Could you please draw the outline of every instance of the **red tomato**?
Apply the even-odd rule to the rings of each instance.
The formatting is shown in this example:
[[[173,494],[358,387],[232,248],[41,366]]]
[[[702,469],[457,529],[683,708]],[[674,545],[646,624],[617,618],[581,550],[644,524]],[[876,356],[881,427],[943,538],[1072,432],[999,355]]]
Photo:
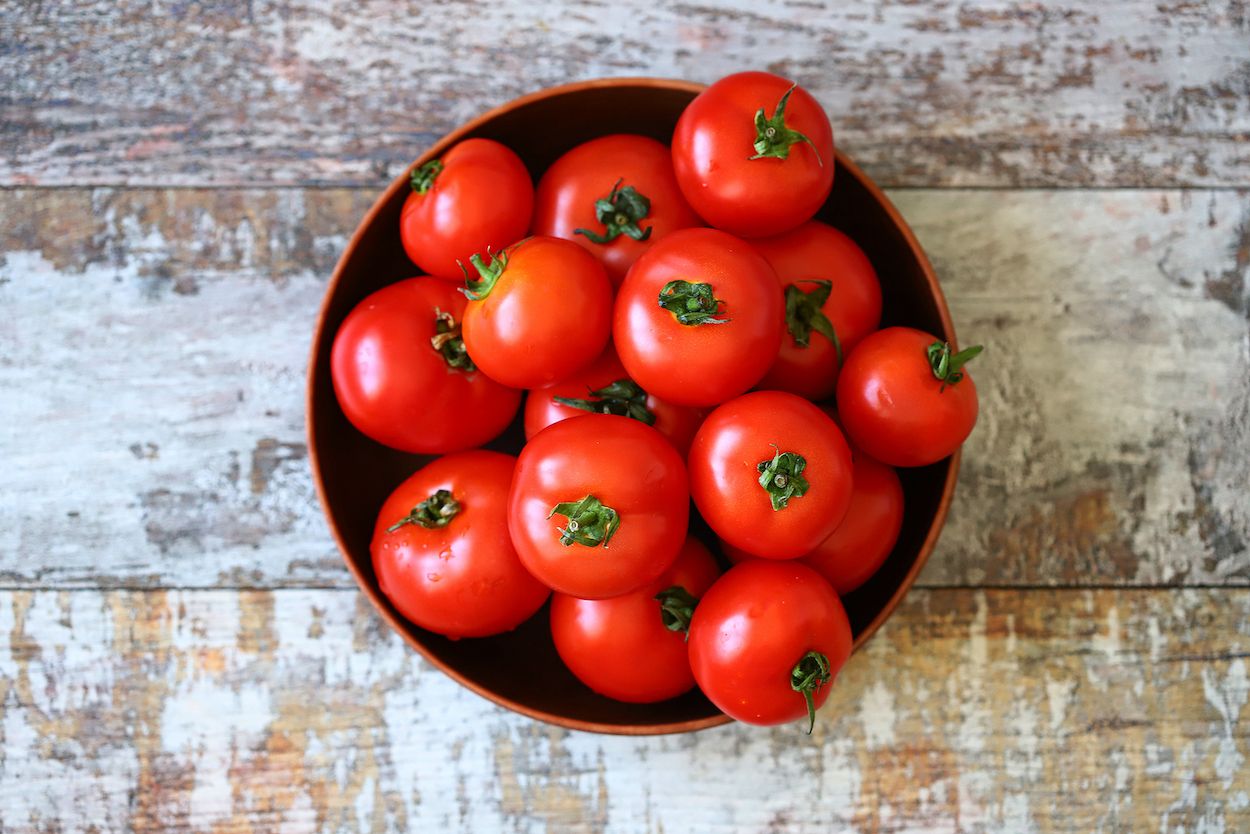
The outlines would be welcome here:
[[[684,459],[695,434],[705,415],[702,409],[670,404],[646,392],[630,379],[610,344],[602,355],[589,367],[554,385],[529,392],[524,409],[525,432],[527,440],[552,423],[590,413],[607,413],[631,417],[652,426],[669,440]],[[558,402],[556,398],[578,401],[576,406]]]
[[[831,398],[835,391],[839,365],[860,340],[878,327],[882,310],[882,292],[874,268],[862,250],[847,235],[819,221],[810,221],[792,231],[772,238],[750,241],[754,248],[772,265],[784,290],[787,331],[776,359],[758,387],[788,391],[813,400]]]
[[[369,295],[342,321],[331,352],[331,375],[336,396],[346,416],[358,430],[380,443],[412,453],[443,453],[481,446],[502,432],[519,407],[521,391],[501,385],[477,370],[465,352],[459,322],[466,306],[463,296],[450,285],[427,276],[398,282]]]
[[[786,79],[765,72],[744,72],[725,77],[699,94],[680,116],[672,141],[672,154],[678,185],[694,210],[712,226],[747,238],[780,234],[810,219],[824,203],[831,190],[835,167],[833,134],[827,115],[813,96]]]
[[[486,375],[506,385],[531,389],[553,383],[592,363],[604,349],[610,334],[613,289],[600,263],[575,243],[551,237],[532,237],[514,245],[485,263],[475,254],[471,260],[481,279],[467,282],[468,304],[464,315],[463,332],[467,351]]]
[[[854,460],[852,493],[849,507],[843,521],[827,539],[798,561],[815,569],[832,585],[839,595],[845,595],[858,588],[878,570],[892,551],[901,529],[904,507],[904,495],[898,475],[892,468],[878,462],[861,453],[852,450]],[[722,540],[722,549],[728,559],[735,564],[752,556]]]
[[[420,627],[454,638],[487,636],[511,630],[535,613],[547,598],[548,589],[528,574],[520,562],[510,540],[507,524],[507,497],[516,459],[501,453],[478,450],[440,457],[403,482],[384,503],[377,521],[370,551],[381,590],[402,615]]]
[[[705,421],[694,439],[688,459],[691,494],[698,509],[713,531],[725,541],[752,554],[768,559],[789,559],[804,556],[829,536],[842,520],[850,503],[852,466],[850,451],[837,425],[819,407],[790,393],[767,391],[744,395],[717,408]]]
[[[853,443],[869,455],[891,466],[921,466],[935,463],[953,454],[970,434],[979,412],[975,383],[962,366],[981,351],[980,345],[952,355],[950,347],[929,333],[905,327],[889,327],[866,337],[847,359],[837,383],[837,401],[842,424]]]
[[[700,225],[700,220],[684,199],[675,179],[669,147],[655,140],[637,135],[615,134],[588,141],[567,152],[548,168],[540,180],[536,193],[533,233],[576,241],[602,262],[613,284],[618,286],[633,263],[648,248],[673,230]]]
[[[746,243],[730,235],[711,229],[683,229],[666,236],[637,261],[619,290],[612,331],[618,355],[632,378],[648,392],[672,403],[701,406],[714,405],[741,394],[758,382],[776,357],[782,330],[782,300],[772,268]]]
[[[617,700],[634,703],[651,703],[672,698],[689,691],[695,684],[687,653],[686,632],[694,605],[721,573],[708,549],[693,537],[687,539],[675,563],[657,580],[634,592],[604,600],[584,600],[558,593],[553,595],[550,609],[552,636],[558,652],[571,671],[595,692]]]
[[[559,422],[536,434],[521,452],[509,500],[509,523],[513,541],[524,565],[538,579],[559,592],[585,599],[601,599],[631,592],[655,580],[674,562],[685,538],[689,509],[687,478],[680,456],[658,432],[638,421],[614,415],[591,415]]]
[[[835,592],[819,574],[807,566],[793,562],[751,560],[731,568],[703,596],[694,612],[689,634],[689,659],[698,686],[715,706],[736,720],[759,725],[779,724],[808,715],[814,724],[814,712],[827,698],[832,681],[851,653],[852,636],[848,618]]]
[[[400,234],[405,251],[417,266],[434,276],[457,282],[464,280],[460,263],[466,264],[472,255],[489,249],[497,251],[525,237],[533,213],[534,191],[531,178],[523,162],[513,151],[494,140],[475,138],[461,141],[441,158],[414,169],[411,175],[412,192],[408,196],[401,211]]]

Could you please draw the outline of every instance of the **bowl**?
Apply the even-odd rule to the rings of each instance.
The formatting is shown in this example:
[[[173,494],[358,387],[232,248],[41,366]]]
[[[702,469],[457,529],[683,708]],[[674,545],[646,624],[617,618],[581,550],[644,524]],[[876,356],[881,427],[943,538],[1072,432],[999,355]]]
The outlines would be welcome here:
[[[603,733],[639,735],[690,732],[730,722],[698,691],[652,706],[621,703],[592,693],[563,666],[550,639],[546,607],[515,631],[495,637],[454,641],[412,625],[399,615],[380,591],[371,563],[369,546],[376,514],[389,492],[430,458],[401,453],[370,440],[352,427],[337,404],[331,383],[330,356],[334,334],[356,303],[383,286],[419,273],[402,249],[398,232],[400,211],[409,189],[407,168],[372,206],[349,242],[329,282],[313,336],[307,395],[309,449],[315,484],[331,530],[360,589],[390,626],[428,661],[467,688],[513,711],[566,728]],[[519,154],[536,180],[558,156],[581,142],[613,132],[640,133],[668,143],[680,112],[704,87],[690,82],[650,78],[596,80],[555,87],[516,99],[469,122],[439,140],[414,165],[439,157],[465,137],[487,137],[504,143]],[[832,195],[816,217],[846,232],[866,251],[880,276],[884,298],[883,325],[915,326],[955,343],[955,335],[946,305],[931,265],[910,229],[880,189],[839,149]],[[907,502],[902,530],[894,550],[875,576],[844,599],[858,650],[893,612],[934,548],[952,497],[960,457],[955,456],[927,467],[899,470]],[[524,439],[519,419],[488,448],[517,453]]]

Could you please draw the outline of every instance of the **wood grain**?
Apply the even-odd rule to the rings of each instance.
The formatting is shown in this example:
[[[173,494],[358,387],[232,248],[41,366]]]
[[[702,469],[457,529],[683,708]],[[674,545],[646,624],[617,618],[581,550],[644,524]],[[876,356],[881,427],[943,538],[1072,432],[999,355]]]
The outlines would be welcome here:
[[[13,587],[351,587],[313,495],[303,433],[304,370],[312,322],[332,263],[373,194],[354,190],[17,190],[0,191],[0,216],[12,219],[0,233],[0,307],[14,312],[0,326],[0,495],[0,582]],[[1019,585],[1246,584],[1250,579],[1250,459],[1250,195],[1238,192],[1060,192],[900,191],[892,194],[935,261],[963,340],[989,346],[972,371],[982,399],[982,420],[970,440],[951,518],[921,585]]]
[[[0,183],[53,185],[378,184],[395,174],[435,138],[477,113],[542,87],[593,77],[655,75],[709,82],[740,69],[764,68],[794,77],[814,92],[828,109],[842,145],[883,185],[1106,186],[1250,185],[1250,9],[1243,0],[1204,3],[1109,0],[1095,4],[1056,0],[1040,3],[858,0],[836,3],[778,0],[659,4],[637,0],[586,0],[573,6],[521,3],[315,0],[219,0],[209,3],[160,0],[43,0],[0,7]]]
[[[913,593],[888,625],[844,670],[809,739],[798,723],[767,730],[736,725],[687,736],[636,739],[567,732],[502,712],[422,664],[352,591],[8,592],[0,600],[0,828],[7,832],[97,829],[139,831],[549,831],[989,832],[1244,831],[1250,828],[1250,743],[1246,657],[1250,652],[1250,592],[1242,590],[981,592],[946,590]]]

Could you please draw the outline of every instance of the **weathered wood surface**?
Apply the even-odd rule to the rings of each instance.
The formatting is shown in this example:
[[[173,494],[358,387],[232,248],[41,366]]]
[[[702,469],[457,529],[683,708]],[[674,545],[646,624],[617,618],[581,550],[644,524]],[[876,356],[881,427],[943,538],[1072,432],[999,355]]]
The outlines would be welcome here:
[[[373,193],[348,190],[19,190],[0,191],[0,310],[0,427],[0,583],[12,587],[126,587],[352,586],[327,533],[311,487],[303,431],[304,370],[312,324],[327,274]],[[1241,192],[1049,192],[897,191],[893,195],[937,263],[962,338],[989,345],[973,372],[982,396],[982,418],[969,444],[951,518],[922,585],[1246,584],[1250,570],[1250,196]]]
[[[915,592],[864,653],[850,660],[809,739],[799,723],[768,730],[732,726],[681,737],[630,739],[566,732],[501,711],[420,662],[353,591],[14,592],[0,603],[0,830],[216,831],[811,832],[1242,832],[1250,830],[1250,678],[1250,592],[1243,590]]]
[[[793,76],[814,91],[829,110],[842,145],[885,185],[1121,185],[1125,186],[1250,185],[1250,7],[1242,0],[1171,2],[1136,0],[1022,2],[735,0],[715,4],[590,0],[573,5],[475,2],[352,2],[348,0],[220,0],[211,3],[138,0],[11,0],[0,5],[0,184],[377,184],[400,170],[437,136],[481,111],[545,86],[592,77],[646,75],[712,80],[739,69],[762,67]]]

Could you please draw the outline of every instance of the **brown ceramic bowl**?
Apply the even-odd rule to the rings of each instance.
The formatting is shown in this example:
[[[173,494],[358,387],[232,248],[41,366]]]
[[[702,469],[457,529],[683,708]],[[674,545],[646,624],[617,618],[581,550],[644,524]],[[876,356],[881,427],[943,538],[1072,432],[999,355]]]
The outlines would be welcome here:
[[[391,490],[429,459],[382,447],[353,429],[339,408],[331,384],[330,355],[333,338],[346,314],[367,295],[389,283],[418,274],[400,246],[398,218],[409,187],[406,172],[394,180],[358,227],[332,275],[315,329],[309,372],[307,412],[311,462],[318,492],[332,530],[350,571],[381,616],[431,663],[468,688],[508,709],[567,728],[596,732],[645,735],[693,731],[726,723],[728,719],[698,692],[655,705],[624,704],[597,695],[578,682],[559,660],[550,638],[546,608],[512,633],[490,638],[453,641],[405,622],[381,593],[371,564],[369,545],[376,513]],[[657,79],[611,79],[570,84],[519,98],[460,127],[431,147],[415,164],[442,155],[460,139],[485,136],[508,145],[522,157],[535,180],[561,153],[590,138],[616,132],[642,133],[668,143],[680,112],[703,87],[689,82]],[[895,208],[870,179],[839,150],[833,192],[818,217],[846,232],[866,251],[880,276],[885,301],[883,324],[915,326],[954,342],[955,335],[944,299],[926,255]],[[889,559],[869,583],[843,599],[855,634],[858,649],[894,610],[934,548],[954,490],[959,454],[928,467],[900,471],[907,502],[902,533]],[[524,439],[519,420],[490,447],[517,453]]]

